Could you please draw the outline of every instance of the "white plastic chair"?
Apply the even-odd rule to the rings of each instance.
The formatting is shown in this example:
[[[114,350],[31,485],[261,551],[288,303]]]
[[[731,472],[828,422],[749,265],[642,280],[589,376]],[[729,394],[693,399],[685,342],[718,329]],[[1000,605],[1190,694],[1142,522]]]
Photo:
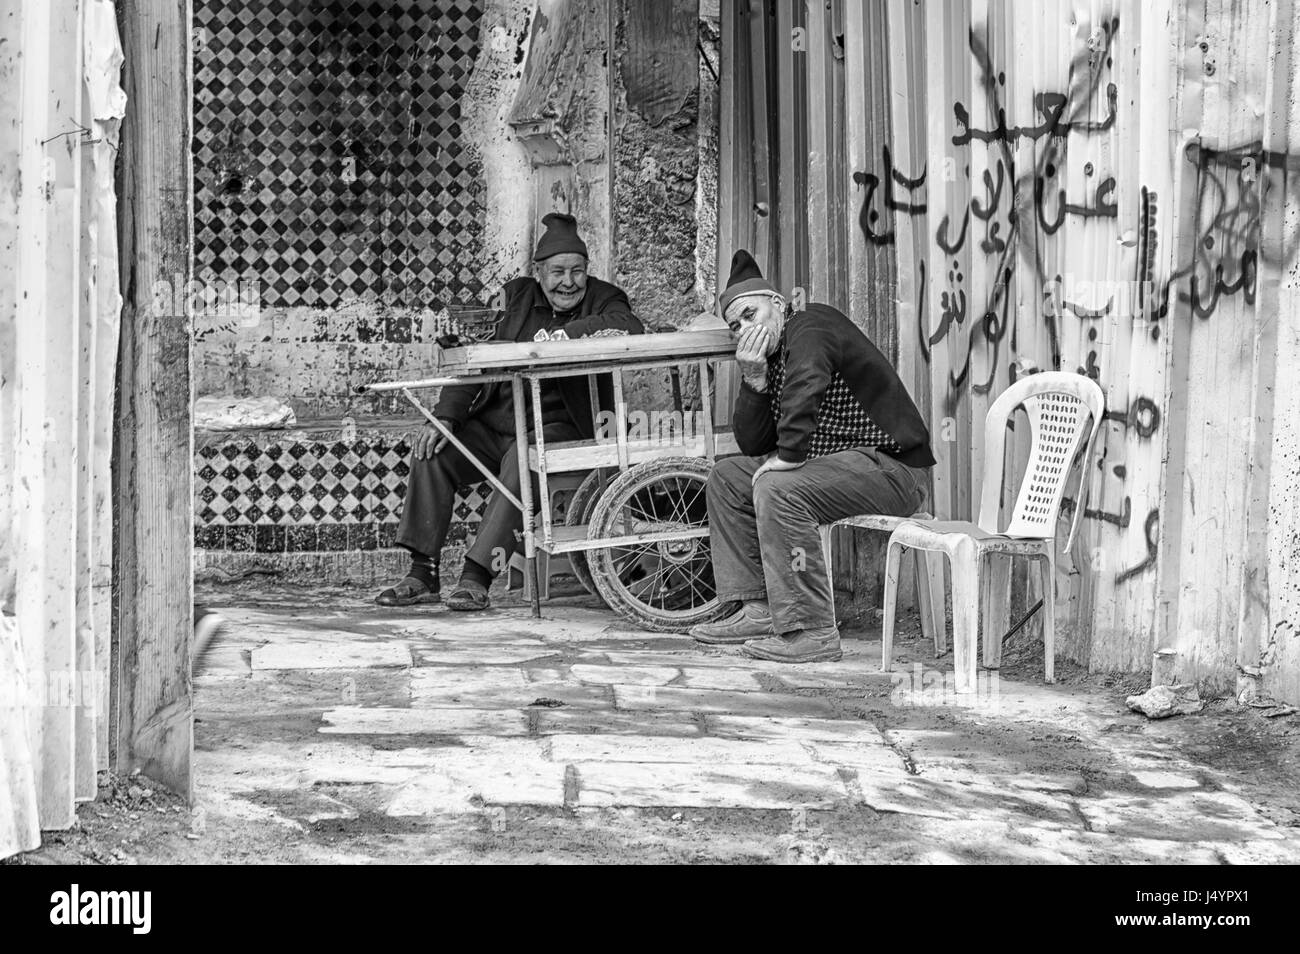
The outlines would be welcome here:
[[[1104,412],[1104,394],[1092,379],[1069,372],[1042,372],[1020,379],[997,398],[986,415],[984,435],[984,473],[978,521],[905,521],[891,534],[886,561],[882,656],[882,670],[890,670],[899,561],[903,547],[946,554],[950,562],[953,591],[954,666],[957,692],[973,692],[976,682],[976,648],[981,599],[985,606],[985,663],[997,665],[1002,627],[991,622],[1006,619],[1010,558],[1020,555],[1040,562],[1043,569],[1043,623],[1046,682],[1054,682],[1054,622],[1055,538],[1057,519],[1073,458],[1083,436],[1088,434],[1075,512],[1066,548],[1073,546],[1085,509],[1093,450]],[[1029,460],[1006,530],[998,530],[1004,478],[1004,453],[1007,424],[1016,409],[1025,406],[1031,441]],[[994,573],[982,573],[985,555],[993,555]]]
[[[917,554],[912,559],[918,609],[921,620],[923,638],[933,640],[935,656],[940,656],[946,651],[943,554]],[[836,527],[851,527],[891,533],[904,522],[933,519],[929,512],[922,510],[908,517],[874,514],[866,514],[845,518],[819,527],[824,562],[833,592],[834,584],[832,536]]]

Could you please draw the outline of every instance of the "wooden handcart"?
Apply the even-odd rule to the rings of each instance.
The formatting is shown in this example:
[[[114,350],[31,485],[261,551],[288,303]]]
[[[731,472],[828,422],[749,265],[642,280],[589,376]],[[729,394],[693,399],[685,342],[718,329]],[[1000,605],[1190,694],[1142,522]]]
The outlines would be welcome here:
[[[730,429],[714,427],[712,389],[717,362],[734,360],[735,344],[727,330],[521,342],[489,342],[437,349],[437,375],[420,380],[365,384],[360,391],[398,391],[503,494],[522,512],[525,571],[532,580],[532,615],[541,616],[537,553],[569,554],[577,578],[619,615],[653,631],[680,632],[717,616],[720,609],[713,582],[704,487],[714,459],[739,452]],[[492,465],[476,459],[415,393],[438,386],[508,382],[512,389],[519,473],[536,475],[543,506],[536,521],[531,480],[522,480],[517,496],[501,483]],[[552,378],[586,376],[591,393],[596,439],[548,444],[539,429],[529,434],[525,401],[530,399],[535,422],[542,420],[542,382]],[[627,371],[667,368],[672,372],[677,406],[650,428],[643,423],[630,429],[625,387]],[[557,524],[549,504],[549,478],[564,471],[587,473],[570,502],[564,524]],[[678,384],[682,367],[698,369],[697,407],[683,409]],[[612,377],[614,406],[602,416],[596,379],[605,373]],[[642,412],[641,422],[655,422],[650,412]]]

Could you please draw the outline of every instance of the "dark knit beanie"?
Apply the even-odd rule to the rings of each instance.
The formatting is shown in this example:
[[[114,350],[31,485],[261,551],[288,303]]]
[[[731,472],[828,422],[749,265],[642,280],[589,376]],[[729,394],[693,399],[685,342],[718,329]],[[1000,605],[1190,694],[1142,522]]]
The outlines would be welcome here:
[[[724,315],[731,302],[742,296],[757,293],[776,293],[775,287],[763,277],[757,264],[749,252],[741,249],[734,254],[726,287],[719,297],[719,314]]]
[[[534,261],[540,261],[559,254],[577,253],[589,258],[587,246],[578,235],[576,219],[572,215],[561,213],[549,213],[542,220],[546,230],[537,245],[534,256]]]

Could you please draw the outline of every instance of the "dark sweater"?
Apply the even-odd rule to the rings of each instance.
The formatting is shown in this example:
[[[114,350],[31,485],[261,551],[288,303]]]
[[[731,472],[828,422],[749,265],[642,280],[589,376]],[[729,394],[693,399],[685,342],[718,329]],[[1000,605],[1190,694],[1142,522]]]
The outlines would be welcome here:
[[[529,341],[540,328],[563,328],[569,338],[578,338],[603,329],[615,329],[638,335],[644,332],[643,324],[633,315],[626,294],[614,285],[592,277],[588,278],[584,297],[574,312],[557,314],[549,303],[540,284],[532,277],[519,277],[505,285],[505,309],[492,340]],[[449,420],[459,427],[472,416],[486,415],[489,426],[504,427],[503,433],[513,433],[513,403],[508,382],[482,385],[466,384],[443,388],[433,412],[435,416]],[[557,419],[554,395],[556,391],[563,406],[564,416],[574,424],[583,438],[592,440],[595,432],[587,377],[580,375],[559,378],[543,385],[543,415],[546,422]],[[612,406],[612,388],[607,374],[598,377],[602,406]]]
[[[774,419],[771,394],[756,391],[742,382],[733,417],[734,433],[741,451],[748,456],[761,456],[775,451],[781,460],[791,463],[804,463],[816,425],[821,400],[838,371],[872,421],[892,438],[898,449],[882,445],[881,450],[913,467],[934,466],[928,428],[892,365],[858,327],[839,311],[824,304],[811,304],[788,319],[779,347],[785,364],[783,388],[779,397],[780,421]]]

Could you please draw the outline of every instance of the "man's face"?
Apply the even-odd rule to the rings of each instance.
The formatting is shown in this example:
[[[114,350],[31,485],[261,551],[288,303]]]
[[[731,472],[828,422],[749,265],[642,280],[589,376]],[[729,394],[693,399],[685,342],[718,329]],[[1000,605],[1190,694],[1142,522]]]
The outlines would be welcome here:
[[[784,300],[778,295],[768,292],[746,295],[731,302],[726,310],[724,317],[734,340],[738,340],[743,333],[753,326],[760,326],[765,333],[765,355],[771,355],[775,350],[784,326]]]
[[[583,299],[587,282],[587,259],[579,253],[562,253],[550,257],[536,264],[537,279],[553,309],[557,312],[568,312],[576,309]]]

